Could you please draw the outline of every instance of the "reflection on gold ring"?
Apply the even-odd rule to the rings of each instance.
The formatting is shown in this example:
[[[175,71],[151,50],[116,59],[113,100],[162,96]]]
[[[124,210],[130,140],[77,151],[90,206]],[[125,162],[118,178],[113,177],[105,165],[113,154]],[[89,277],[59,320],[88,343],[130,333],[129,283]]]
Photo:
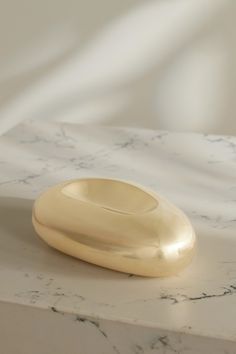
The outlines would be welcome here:
[[[182,211],[152,191],[136,184],[114,179],[93,178],[68,181],[51,188],[40,196],[35,202],[32,217],[35,229],[41,238],[51,246],[67,254],[95,264],[115,270],[145,276],[166,276],[175,274],[185,267],[191,260],[193,256],[196,242],[195,234],[190,222]]]

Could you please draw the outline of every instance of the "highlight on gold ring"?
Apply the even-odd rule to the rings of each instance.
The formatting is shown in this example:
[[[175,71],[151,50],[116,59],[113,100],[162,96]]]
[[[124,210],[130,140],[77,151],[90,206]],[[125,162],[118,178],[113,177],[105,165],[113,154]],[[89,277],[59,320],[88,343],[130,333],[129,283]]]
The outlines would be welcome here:
[[[193,257],[196,243],[196,237],[192,226],[186,215],[178,208],[155,192],[137,184],[121,180],[101,178],[85,178],[64,182],[49,189],[36,199],[33,209],[32,221],[35,229],[38,234],[47,244],[64,253],[88,262],[104,267],[118,271],[151,277],[168,276],[176,274],[189,264]]]

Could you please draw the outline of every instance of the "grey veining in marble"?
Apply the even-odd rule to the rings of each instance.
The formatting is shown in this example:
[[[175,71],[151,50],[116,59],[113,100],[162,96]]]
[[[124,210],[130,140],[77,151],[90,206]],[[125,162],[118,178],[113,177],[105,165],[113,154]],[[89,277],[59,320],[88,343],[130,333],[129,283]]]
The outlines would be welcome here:
[[[112,128],[64,124],[27,122],[8,132],[0,141],[0,222],[1,226],[0,249],[0,283],[6,285],[0,288],[0,300],[47,309],[55,316],[62,316],[75,322],[88,333],[97,333],[102,343],[96,353],[139,353],[182,353],[186,354],[205,353],[236,353],[236,238],[236,138],[232,137],[164,132],[123,128]],[[195,227],[199,241],[197,254],[191,266],[177,276],[166,279],[149,279],[118,273],[93,266],[66,256],[49,248],[36,238],[30,222],[32,201],[44,189],[63,180],[84,176],[102,176],[129,179],[148,186],[165,196],[185,211]],[[12,279],[11,284],[5,279]]]

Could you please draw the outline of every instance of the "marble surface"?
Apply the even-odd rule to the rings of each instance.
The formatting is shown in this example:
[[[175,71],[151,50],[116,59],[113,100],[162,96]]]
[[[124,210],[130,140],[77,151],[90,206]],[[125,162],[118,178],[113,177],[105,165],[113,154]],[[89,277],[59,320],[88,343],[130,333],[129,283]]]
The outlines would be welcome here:
[[[0,139],[0,283],[0,312],[4,311],[2,304],[27,305],[27,308],[48,310],[47,315],[63,318],[74,326],[75,322],[81,329],[83,353],[105,353],[138,353],[236,353],[236,211],[236,138],[232,137],[121,128],[113,128],[52,123],[38,123],[30,121],[16,127]],[[106,270],[66,256],[48,247],[36,237],[31,224],[31,211],[33,200],[44,189],[63,180],[86,176],[116,177],[137,182],[152,188],[184,210],[191,220],[198,236],[198,251],[191,266],[178,275],[170,278],[148,279]],[[95,333],[99,338],[95,348],[89,339]],[[84,329],[88,340],[82,335]]]

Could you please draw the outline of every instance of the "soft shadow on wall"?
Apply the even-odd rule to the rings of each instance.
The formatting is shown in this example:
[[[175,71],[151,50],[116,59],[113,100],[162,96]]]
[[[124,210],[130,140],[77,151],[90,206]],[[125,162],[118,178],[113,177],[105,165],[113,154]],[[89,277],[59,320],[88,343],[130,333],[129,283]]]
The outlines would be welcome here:
[[[228,0],[183,0],[139,2],[131,0],[119,5],[115,2],[102,1],[98,3],[69,1],[32,3],[28,0],[24,0],[20,7],[13,1],[5,5],[7,12],[0,14],[2,33],[11,33],[7,41],[3,37],[3,54],[0,60],[0,133],[5,131],[24,119],[36,119],[57,120],[78,123],[125,125],[159,129],[200,131],[207,133],[236,134],[236,125],[234,117],[236,111],[235,94],[236,78],[234,73],[236,48],[234,37],[236,10],[236,3]],[[7,19],[12,13],[13,5],[17,7],[13,26]]]

